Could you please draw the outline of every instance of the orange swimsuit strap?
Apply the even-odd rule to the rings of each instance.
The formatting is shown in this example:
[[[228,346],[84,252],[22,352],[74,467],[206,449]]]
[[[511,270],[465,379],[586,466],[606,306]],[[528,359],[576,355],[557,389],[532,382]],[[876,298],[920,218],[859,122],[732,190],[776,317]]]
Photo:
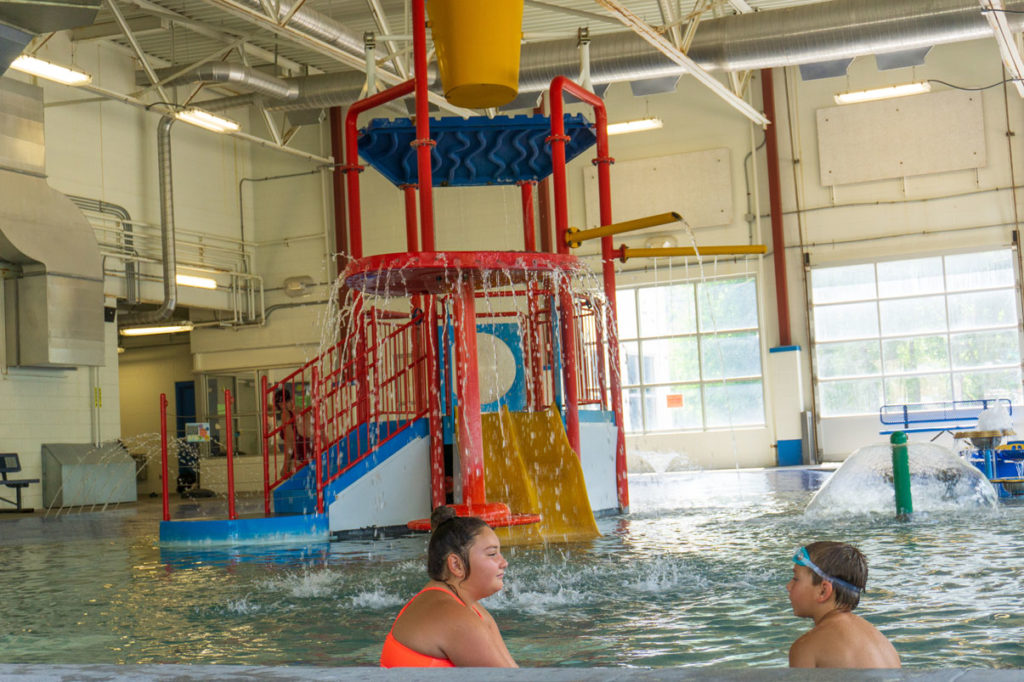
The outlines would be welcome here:
[[[380,661],[381,667],[456,667],[450,659],[430,656],[414,650],[398,641],[393,635],[394,623],[385,640]],[[419,592],[403,606],[395,620],[396,622],[412,602],[426,591],[440,591],[450,595],[465,607],[465,603],[456,595],[444,588],[428,586]],[[483,615],[474,607],[473,609],[481,619]]]

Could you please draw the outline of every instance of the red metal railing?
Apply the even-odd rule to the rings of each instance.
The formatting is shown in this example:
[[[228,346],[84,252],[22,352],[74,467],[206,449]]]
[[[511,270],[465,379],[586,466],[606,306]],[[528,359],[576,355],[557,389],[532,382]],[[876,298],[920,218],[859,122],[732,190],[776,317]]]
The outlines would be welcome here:
[[[427,371],[424,313],[405,314],[384,310],[372,309],[358,313],[352,333],[272,386],[264,379],[261,389],[261,402],[264,412],[263,441],[266,512],[270,513],[270,492],[294,473],[285,448],[291,440],[297,468],[313,460],[317,485],[317,511],[323,513],[323,488],[428,412],[423,379]],[[276,399],[287,394],[291,396],[294,408],[289,412],[275,409]],[[301,449],[295,444],[301,437],[305,442]]]

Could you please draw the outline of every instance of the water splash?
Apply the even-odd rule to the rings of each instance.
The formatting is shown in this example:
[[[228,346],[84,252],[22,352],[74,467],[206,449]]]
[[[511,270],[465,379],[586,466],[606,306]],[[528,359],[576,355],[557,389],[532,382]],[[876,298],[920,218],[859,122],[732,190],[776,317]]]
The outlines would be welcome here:
[[[996,508],[998,499],[992,484],[977,469],[964,461],[947,448],[931,443],[910,443],[908,447],[913,505],[915,512],[939,512]],[[892,478],[891,448],[887,445],[871,445],[854,451],[826,484],[821,487],[807,506],[806,514],[813,517],[874,514],[893,515],[895,511],[895,496]]]

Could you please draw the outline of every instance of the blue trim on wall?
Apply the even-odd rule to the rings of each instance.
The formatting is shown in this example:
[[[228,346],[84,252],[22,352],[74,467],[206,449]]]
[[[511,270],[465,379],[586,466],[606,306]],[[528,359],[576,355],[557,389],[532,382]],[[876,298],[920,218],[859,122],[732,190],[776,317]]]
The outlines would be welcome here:
[[[778,466],[790,466],[802,464],[802,439],[777,440],[777,452]]]
[[[769,353],[786,352],[798,351],[802,348],[798,345],[790,345],[788,346],[784,346],[774,347],[769,349]]]

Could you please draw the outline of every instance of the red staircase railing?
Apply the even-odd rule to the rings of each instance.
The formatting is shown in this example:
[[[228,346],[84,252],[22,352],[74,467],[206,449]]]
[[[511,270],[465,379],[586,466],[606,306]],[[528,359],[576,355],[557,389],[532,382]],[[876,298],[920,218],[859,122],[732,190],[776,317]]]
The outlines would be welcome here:
[[[323,513],[323,489],[418,419],[426,415],[427,405],[423,378],[426,374],[428,345],[423,338],[426,328],[422,311],[412,315],[377,309],[371,309],[353,314],[353,329],[341,340],[272,386],[264,377],[261,388],[261,405],[263,409],[264,500],[266,513],[270,513],[270,492],[292,475],[284,449],[289,431],[310,443],[301,454],[299,466],[313,459],[316,468],[317,511]],[[288,418],[275,408],[275,398],[287,391],[295,407]]]

